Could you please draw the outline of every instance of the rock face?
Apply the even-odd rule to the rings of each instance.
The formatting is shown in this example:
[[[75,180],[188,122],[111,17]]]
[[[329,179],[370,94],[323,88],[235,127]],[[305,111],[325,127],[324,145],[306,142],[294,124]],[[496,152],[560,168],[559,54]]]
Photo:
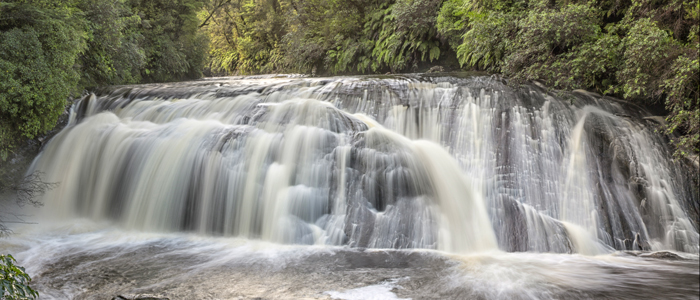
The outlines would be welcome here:
[[[680,256],[672,252],[666,251],[656,251],[658,252],[646,253],[639,256],[641,257],[645,257],[658,259],[673,260],[683,260],[685,259]]]

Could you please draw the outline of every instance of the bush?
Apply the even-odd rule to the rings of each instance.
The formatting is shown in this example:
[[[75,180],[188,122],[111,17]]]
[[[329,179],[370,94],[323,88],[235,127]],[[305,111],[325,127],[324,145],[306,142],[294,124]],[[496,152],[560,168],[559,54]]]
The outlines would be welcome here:
[[[471,18],[470,28],[463,36],[463,42],[456,47],[457,54],[460,64],[481,70],[487,70],[495,72],[500,72],[503,65],[505,56],[509,53],[511,40],[515,35],[517,28],[516,19],[510,14],[498,12],[494,12],[489,14],[470,13]]]
[[[673,60],[672,53],[674,41],[671,37],[668,32],[660,29],[655,22],[645,18],[634,23],[622,41],[623,50],[622,53],[625,63],[616,76],[620,82],[622,95],[626,98],[644,97],[645,96],[658,97],[662,91],[658,88],[662,83],[660,80],[663,69],[668,67]]]
[[[679,137],[673,137],[672,140],[676,147],[675,157],[686,157],[691,153],[700,153],[700,147],[700,61],[698,58],[698,53],[700,49],[697,42],[694,47],[687,47],[686,52],[677,57],[666,75],[661,86],[666,94],[666,107],[670,114],[667,119],[669,125],[666,130],[668,134],[672,134],[676,132],[682,133]]]
[[[23,267],[15,265],[17,261],[9,254],[7,255],[0,255],[0,299],[16,300],[27,299],[34,299],[38,297],[38,293],[28,285],[32,280]]]
[[[559,88],[581,88],[581,80],[574,71],[571,64],[572,56],[568,54],[577,53],[586,43],[590,43],[596,40],[600,34],[600,27],[598,26],[595,12],[592,8],[585,5],[569,5],[560,9],[534,9],[529,11],[527,15],[517,23],[518,31],[511,45],[511,51],[505,58],[504,73],[513,74],[514,79],[525,80],[541,80],[552,86]]]

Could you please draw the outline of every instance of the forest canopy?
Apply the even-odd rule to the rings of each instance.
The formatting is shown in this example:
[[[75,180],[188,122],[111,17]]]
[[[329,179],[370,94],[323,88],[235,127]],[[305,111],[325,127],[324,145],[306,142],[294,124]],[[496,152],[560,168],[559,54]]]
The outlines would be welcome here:
[[[359,74],[413,72],[425,71],[432,66],[442,66],[448,70],[476,70],[502,74],[515,83],[537,80],[554,89],[586,89],[644,104],[663,103],[668,113],[666,131],[676,147],[679,158],[698,152],[700,145],[700,77],[698,53],[700,49],[700,4],[695,0],[596,0],[590,1],[560,0],[198,0],[3,0],[0,4],[0,156],[3,161],[19,140],[43,134],[53,126],[69,99],[92,87],[106,85],[185,80],[209,75],[253,74],[264,73]]]

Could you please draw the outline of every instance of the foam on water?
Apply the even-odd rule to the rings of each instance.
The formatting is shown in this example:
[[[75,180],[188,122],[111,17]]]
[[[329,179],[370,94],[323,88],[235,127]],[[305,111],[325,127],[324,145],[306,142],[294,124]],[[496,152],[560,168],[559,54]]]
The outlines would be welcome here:
[[[399,298],[391,291],[400,287],[395,284],[400,280],[393,280],[392,282],[388,282],[376,285],[372,285],[348,290],[340,292],[336,291],[332,291],[324,292],[334,299],[351,300],[409,300],[412,298]]]
[[[664,260],[638,256],[634,253],[619,253],[591,256],[564,254],[484,252],[477,254],[458,255],[433,250],[353,249],[345,247],[285,245],[240,238],[209,237],[193,234],[171,233],[149,233],[116,229],[113,225],[85,220],[70,222],[18,227],[15,236],[0,243],[0,251],[12,253],[34,278],[34,285],[42,292],[42,299],[91,298],[109,298],[118,295],[158,295],[175,299],[189,298],[206,299],[242,299],[259,297],[273,299],[325,299],[329,296],[338,299],[541,299],[582,298],[636,299],[643,298],[686,299],[697,298],[699,286],[698,255],[686,254],[677,259]]]

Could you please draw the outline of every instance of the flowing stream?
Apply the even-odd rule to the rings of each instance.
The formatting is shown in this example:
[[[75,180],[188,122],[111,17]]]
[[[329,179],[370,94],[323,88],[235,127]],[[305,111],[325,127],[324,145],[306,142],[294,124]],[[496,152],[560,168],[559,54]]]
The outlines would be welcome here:
[[[673,160],[658,119],[633,104],[580,91],[568,93],[547,91],[535,85],[512,86],[495,77],[463,75],[435,76],[413,75],[318,78],[287,76],[230,77],[178,83],[109,87],[74,104],[68,125],[47,144],[29,169],[60,185],[43,196],[44,207],[33,213],[38,224],[16,227],[14,237],[0,242],[0,249],[14,254],[34,278],[43,298],[136,299],[143,296],[176,299],[558,299],[624,299],[655,298],[696,299],[699,295],[697,204],[699,195],[692,177],[698,174],[693,165]]]

